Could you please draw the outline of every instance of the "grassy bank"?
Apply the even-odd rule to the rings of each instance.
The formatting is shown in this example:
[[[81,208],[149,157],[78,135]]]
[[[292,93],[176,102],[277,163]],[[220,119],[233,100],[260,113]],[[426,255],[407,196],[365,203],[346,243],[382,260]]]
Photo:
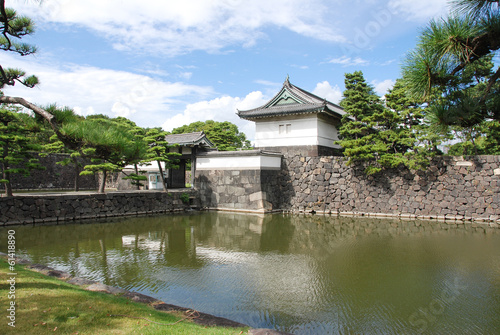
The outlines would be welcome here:
[[[91,292],[57,279],[26,269],[20,265],[15,265],[15,299],[9,298],[10,285],[8,281],[12,276],[7,274],[11,272],[5,259],[0,258],[0,334],[51,334],[55,333],[68,334],[212,334],[240,334],[248,332],[246,328],[233,328],[205,327],[189,321],[189,313],[167,313],[157,311],[150,306],[133,302],[125,298],[97,292]],[[8,309],[11,301],[15,301],[15,328],[9,326]]]

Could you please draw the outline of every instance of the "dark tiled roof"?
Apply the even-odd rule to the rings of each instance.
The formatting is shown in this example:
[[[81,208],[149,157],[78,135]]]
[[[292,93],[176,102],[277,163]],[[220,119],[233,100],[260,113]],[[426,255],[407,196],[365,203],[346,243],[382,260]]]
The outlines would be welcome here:
[[[165,141],[171,144],[177,144],[182,146],[195,145],[201,145],[205,147],[215,147],[215,145],[208,139],[203,131],[202,132],[198,132],[179,134],[173,134],[165,136]]]
[[[345,113],[343,109],[339,106],[291,84],[287,78],[281,90],[270,100],[262,106],[254,109],[243,111],[238,111],[238,116],[244,119],[253,120],[253,119],[278,116],[314,113],[324,113],[340,119]]]

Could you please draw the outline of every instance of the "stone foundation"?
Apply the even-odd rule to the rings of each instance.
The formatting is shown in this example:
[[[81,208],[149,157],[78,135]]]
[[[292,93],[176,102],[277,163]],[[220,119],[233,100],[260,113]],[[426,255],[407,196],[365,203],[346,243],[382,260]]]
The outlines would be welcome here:
[[[298,155],[286,155],[283,161],[283,168],[280,175],[281,201],[281,209],[294,212],[321,212],[344,213],[355,215],[362,213],[377,216],[387,215],[407,218],[460,219],[481,219],[494,222],[500,218],[500,175],[495,174],[495,170],[500,168],[500,156],[481,156],[462,158],[445,156],[434,159],[428,169],[424,171],[411,172],[406,169],[395,169],[383,172],[374,176],[366,176],[361,169],[346,165],[346,159],[339,157],[305,157]]]
[[[132,192],[123,193],[115,192],[103,194],[87,194],[29,195],[6,198],[0,198],[0,225],[21,224],[29,224],[59,222],[135,215],[158,214],[190,209],[193,204],[183,202],[180,197],[184,193],[189,193],[192,202],[196,197],[195,191],[187,189],[180,191],[173,191],[168,193],[154,191]]]
[[[255,211],[268,212],[280,208],[279,197],[279,189],[278,184],[279,170],[199,170],[195,179],[195,188],[199,193],[201,206],[211,209],[245,211]]]
[[[45,157],[39,157],[35,154],[33,154],[35,158],[39,159],[39,164],[46,168],[43,170],[32,170],[29,176],[25,176],[20,174],[11,174],[11,183],[14,191],[27,190],[74,190],[75,170],[72,166],[65,166],[56,163],[70,157],[66,154],[51,154]],[[98,177],[95,175],[88,175],[86,176],[79,176],[80,190],[98,190]],[[83,160],[79,158],[79,161],[83,163]]]

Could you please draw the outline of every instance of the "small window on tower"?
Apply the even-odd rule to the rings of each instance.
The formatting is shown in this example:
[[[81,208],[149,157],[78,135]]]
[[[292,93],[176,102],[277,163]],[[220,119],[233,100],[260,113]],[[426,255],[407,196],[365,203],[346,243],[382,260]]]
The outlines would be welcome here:
[[[281,134],[285,133],[285,125],[279,125],[279,134]]]
[[[286,132],[287,134],[291,133],[291,124],[286,124]]]

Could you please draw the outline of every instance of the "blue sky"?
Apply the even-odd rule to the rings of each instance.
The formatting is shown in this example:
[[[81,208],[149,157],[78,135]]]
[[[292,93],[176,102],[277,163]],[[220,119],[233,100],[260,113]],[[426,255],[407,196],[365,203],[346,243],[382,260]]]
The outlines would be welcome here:
[[[400,75],[400,66],[405,54],[414,47],[420,30],[432,19],[448,13],[447,0],[349,0],[145,0],[141,1],[123,0],[46,0],[39,2],[32,0],[8,0],[5,4],[36,20],[36,33],[27,40],[39,47],[36,55],[22,57],[6,52],[0,53],[0,62],[5,67],[17,67],[39,77],[41,84],[33,90],[19,86],[4,89],[6,95],[21,96],[40,105],[52,103],[73,108],[78,113],[84,115],[100,113],[113,117],[125,116],[143,127],[161,126],[166,130],[201,120],[232,121],[253,140],[254,123],[237,118],[235,110],[253,108],[261,105],[277,93],[288,74],[292,83],[336,103],[342,98],[345,74],[359,69],[382,96]]]

